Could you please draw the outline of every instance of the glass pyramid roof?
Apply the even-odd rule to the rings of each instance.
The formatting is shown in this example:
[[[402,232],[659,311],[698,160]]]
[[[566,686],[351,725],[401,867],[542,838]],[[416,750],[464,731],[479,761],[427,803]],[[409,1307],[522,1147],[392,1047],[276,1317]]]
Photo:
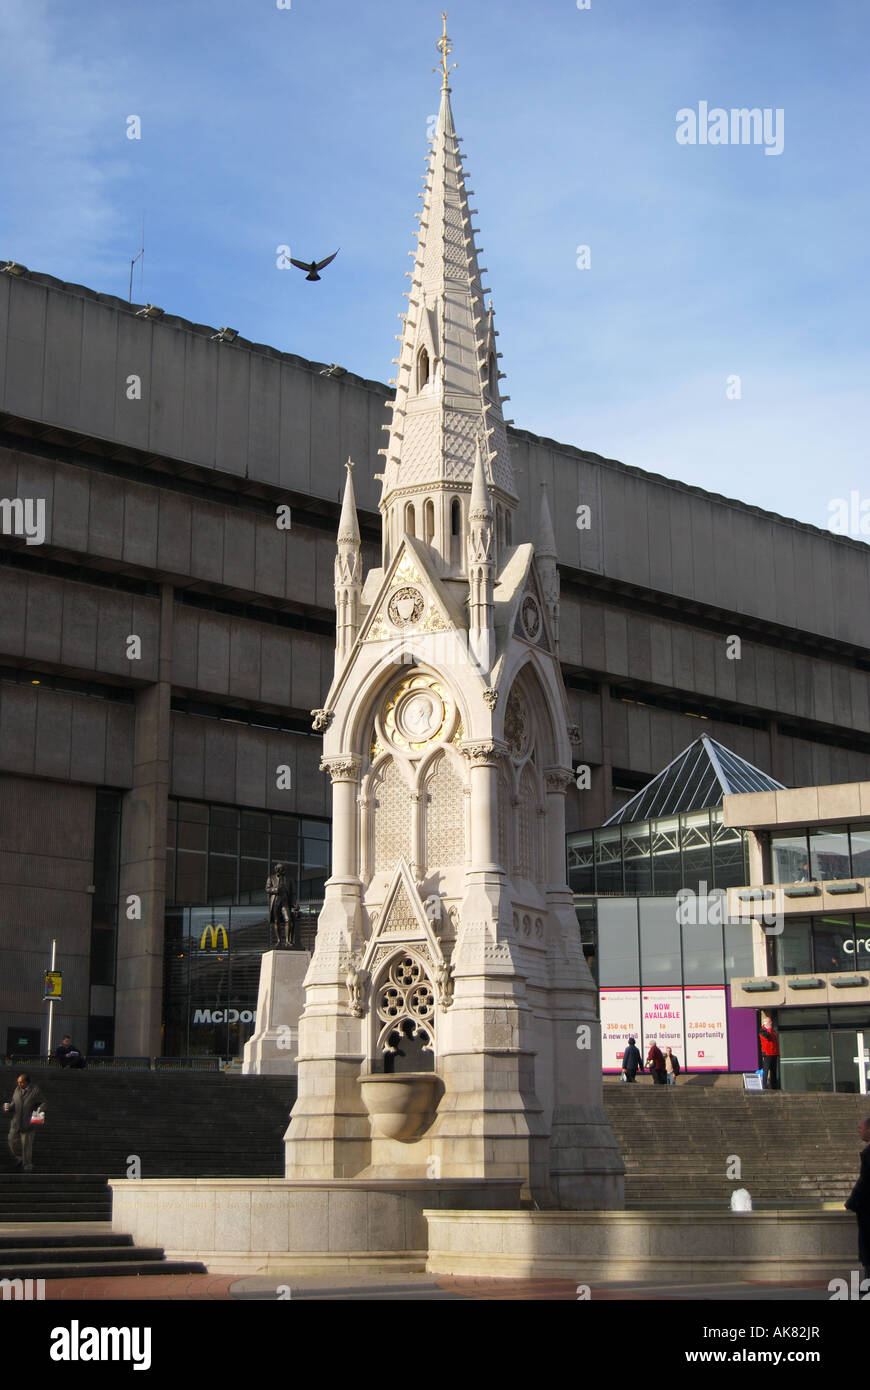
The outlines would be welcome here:
[[[703,735],[693,742],[604,824],[609,825],[625,824],[718,806],[726,794],[784,789],[782,784],[707,735]]]

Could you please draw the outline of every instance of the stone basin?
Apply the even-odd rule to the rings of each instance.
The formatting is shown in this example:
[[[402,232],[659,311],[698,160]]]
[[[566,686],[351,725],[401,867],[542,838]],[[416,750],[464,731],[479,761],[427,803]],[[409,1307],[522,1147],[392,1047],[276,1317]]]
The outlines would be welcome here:
[[[441,1089],[441,1079],[433,1072],[377,1073],[363,1075],[358,1078],[363,1102],[372,1121],[375,1131],[382,1137],[407,1142],[417,1138],[428,1129],[432,1121]]]

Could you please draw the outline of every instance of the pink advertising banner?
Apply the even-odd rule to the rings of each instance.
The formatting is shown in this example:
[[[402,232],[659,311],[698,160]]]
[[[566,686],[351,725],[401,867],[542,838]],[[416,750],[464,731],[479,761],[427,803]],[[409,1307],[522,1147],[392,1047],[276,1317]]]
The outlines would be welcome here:
[[[726,1017],[726,990],[721,986],[685,988],[686,1066],[695,1071],[728,1070],[728,1059]]]
[[[680,1063],[684,1064],[685,1046],[683,1024],[683,989],[675,987],[662,987],[642,990],[643,1057],[645,1063],[650,1046],[655,1042],[663,1053],[670,1046],[676,1054]]]
[[[640,990],[636,988],[605,988],[600,989],[600,1005],[602,1048],[602,1071],[606,1073],[621,1072],[623,1055],[629,1036],[634,1036],[640,1049],[641,1043],[641,1013]]]

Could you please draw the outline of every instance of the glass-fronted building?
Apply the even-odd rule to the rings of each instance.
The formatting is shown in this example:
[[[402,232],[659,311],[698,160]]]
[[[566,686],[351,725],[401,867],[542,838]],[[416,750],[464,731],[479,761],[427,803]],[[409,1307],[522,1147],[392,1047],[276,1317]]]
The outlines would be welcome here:
[[[723,821],[722,798],[728,793],[778,789],[782,785],[711,738],[702,735],[600,828],[568,835],[568,868],[587,958],[600,991],[603,1071],[618,1072],[628,1035],[634,1035],[645,1056],[652,1042],[671,1047],[689,1071],[754,1070],[758,1064],[755,1019],[732,1008],[731,980],[753,969],[752,925],[728,918],[725,891],[749,882],[747,833]]]
[[[282,862],[298,901],[297,946],[312,948],[331,858],[330,821],[185,800],[169,801],[164,969],[164,1056],[219,1055],[238,1058],[254,1030],[261,958],[272,942],[265,885],[272,863]]]
[[[744,795],[727,799],[722,810],[729,827],[747,836],[750,870],[746,887],[729,893],[731,910],[753,911],[753,969],[734,981],[734,1002],[748,1015],[762,1009],[774,1020],[779,1036],[781,1087],[788,1091],[834,1091],[866,1094],[870,1089],[870,782],[857,782],[789,789],[770,796]]]

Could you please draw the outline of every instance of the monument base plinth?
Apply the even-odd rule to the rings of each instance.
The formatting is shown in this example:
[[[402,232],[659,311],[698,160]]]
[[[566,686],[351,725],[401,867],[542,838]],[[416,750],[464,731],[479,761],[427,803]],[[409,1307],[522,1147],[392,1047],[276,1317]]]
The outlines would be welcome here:
[[[298,1064],[298,1022],[304,1006],[304,981],[311,958],[311,952],[289,948],[271,950],[262,955],[257,1006],[257,1030],[244,1046],[243,1073],[257,1075],[296,1075]]]

